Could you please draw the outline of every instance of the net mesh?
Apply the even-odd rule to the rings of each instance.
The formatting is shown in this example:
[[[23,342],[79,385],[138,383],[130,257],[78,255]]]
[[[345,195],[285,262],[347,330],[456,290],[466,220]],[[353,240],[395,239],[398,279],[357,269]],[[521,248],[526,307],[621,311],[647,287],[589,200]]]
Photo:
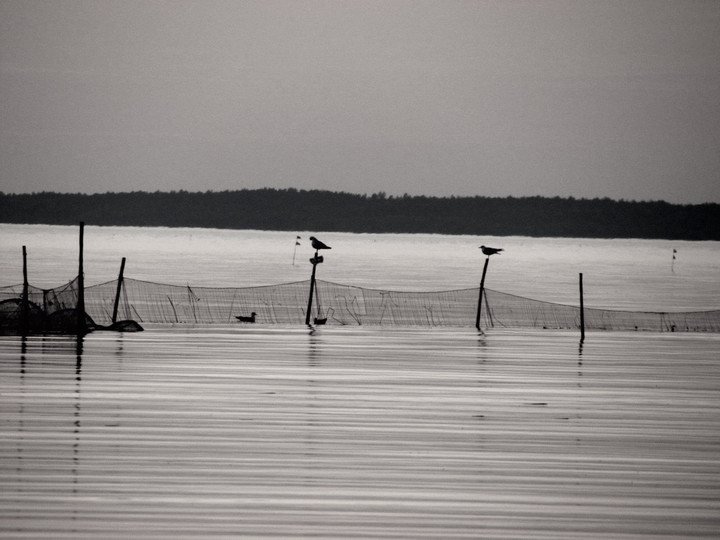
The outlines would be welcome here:
[[[254,313],[257,324],[302,324],[306,321],[310,280],[268,286],[232,288],[193,287],[156,283],[126,278],[122,283],[117,319],[133,320],[143,323],[198,324],[237,324],[237,316],[249,317]],[[479,289],[474,288],[434,292],[412,292],[371,289],[317,280],[312,305],[311,318],[327,319],[326,324],[333,325],[475,327]],[[483,298],[480,322],[481,328],[521,328],[580,329],[580,307],[541,301],[486,289]],[[585,330],[720,332],[720,310],[693,312],[653,312],[595,309],[586,307],[584,311]],[[47,314],[74,308],[78,298],[77,279],[58,288],[46,290],[30,286],[28,295],[30,303]],[[85,288],[85,309],[90,318],[99,324],[109,324],[112,320],[118,282],[114,280]],[[0,288],[0,322],[6,326],[19,314],[22,285]]]

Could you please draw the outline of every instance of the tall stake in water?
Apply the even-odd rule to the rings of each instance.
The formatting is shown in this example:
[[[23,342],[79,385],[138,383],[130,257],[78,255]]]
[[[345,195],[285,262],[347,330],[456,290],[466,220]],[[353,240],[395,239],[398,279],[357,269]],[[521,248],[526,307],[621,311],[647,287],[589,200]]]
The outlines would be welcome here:
[[[311,276],[310,291],[307,308],[305,324],[310,326],[310,317],[312,306],[313,293],[316,285],[315,282],[316,266],[323,262],[324,258],[318,255],[318,251],[322,249],[333,249],[313,236],[309,237],[312,247],[316,250],[315,255],[310,261],[313,265],[312,275]],[[317,324],[322,324],[321,322],[316,319]]]
[[[476,318],[476,329],[480,330],[480,323],[482,304],[482,300],[484,292],[484,286],[485,278],[489,261],[489,255],[485,260],[481,279]]]
[[[482,245],[480,248],[483,254],[487,256],[484,264],[480,287],[476,320],[476,328],[480,331],[480,320],[481,316],[482,300],[484,292],[484,284],[485,278],[490,256],[492,255],[499,254],[505,249],[501,248],[493,248],[488,246]]]
[[[26,246],[22,246],[23,268],[23,287],[21,307],[21,335],[26,337],[29,327],[29,288],[27,268],[27,255]]]
[[[585,336],[584,308],[583,280],[583,275],[581,272],[579,275],[579,284],[580,306],[580,317],[581,339],[581,343],[584,342]]]
[[[306,314],[305,324],[310,326],[310,318],[312,307],[313,294],[315,289],[315,281],[316,269],[316,265],[323,262],[323,257],[318,255],[318,253],[316,250],[314,258],[309,259],[313,266],[310,283],[310,290],[307,309]]]
[[[84,283],[83,253],[84,247],[84,222],[80,222],[79,249],[78,287],[78,301],[76,309],[77,323],[77,332],[78,336],[84,335],[87,331],[87,327],[86,323],[85,314]]]

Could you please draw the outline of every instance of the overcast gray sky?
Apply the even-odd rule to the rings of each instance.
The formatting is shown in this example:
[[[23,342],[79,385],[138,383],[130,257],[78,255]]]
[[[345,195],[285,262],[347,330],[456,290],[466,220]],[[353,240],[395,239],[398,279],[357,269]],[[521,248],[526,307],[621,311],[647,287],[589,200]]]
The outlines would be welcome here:
[[[0,0],[0,192],[60,191],[71,192],[210,190],[273,187],[390,194],[603,197],[688,203],[720,202],[720,1],[670,0],[499,0],[493,1],[413,0]]]

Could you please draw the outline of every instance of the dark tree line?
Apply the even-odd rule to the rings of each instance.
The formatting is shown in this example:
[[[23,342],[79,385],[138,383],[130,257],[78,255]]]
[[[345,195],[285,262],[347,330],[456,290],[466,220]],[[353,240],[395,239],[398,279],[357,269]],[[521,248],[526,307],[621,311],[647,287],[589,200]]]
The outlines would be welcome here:
[[[74,225],[81,221],[91,225],[198,227],[237,229],[333,231],[346,232],[392,232],[485,235],[501,235],[685,239],[690,240],[720,240],[720,205],[713,203],[694,205],[677,205],[660,201],[644,202],[591,199],[528,197],[515,198],[461,197],[387,196],[383,193],[364,195],[328,191],[267,188],[263,189],[214,192],[141,192],[90,194],[66,194],[45,192],[29,194],[0,194],[0,223],[10,223]]]

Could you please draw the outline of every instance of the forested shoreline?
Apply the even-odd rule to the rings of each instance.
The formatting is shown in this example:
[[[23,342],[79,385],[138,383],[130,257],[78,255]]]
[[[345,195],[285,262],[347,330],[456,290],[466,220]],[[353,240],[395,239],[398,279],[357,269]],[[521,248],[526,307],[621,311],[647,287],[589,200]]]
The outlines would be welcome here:
[[[192,192],[183,191],[88,194],[71,194],[47,192],[27,194],[8,194],[0,192],[0,222],[18,224],[48,224],[69,225],[84,221],[87,225],[194,227],[302,231],[324,231],[370,233],[423,233],[542,237],[639,238],[702,240],[720,240],[720,204],[677,205],[659,201],[642,202],[590,199],[531,197],[464,197],[388,196],[384,193],[365,195],[328,191],[266,188],[251,190]]]

